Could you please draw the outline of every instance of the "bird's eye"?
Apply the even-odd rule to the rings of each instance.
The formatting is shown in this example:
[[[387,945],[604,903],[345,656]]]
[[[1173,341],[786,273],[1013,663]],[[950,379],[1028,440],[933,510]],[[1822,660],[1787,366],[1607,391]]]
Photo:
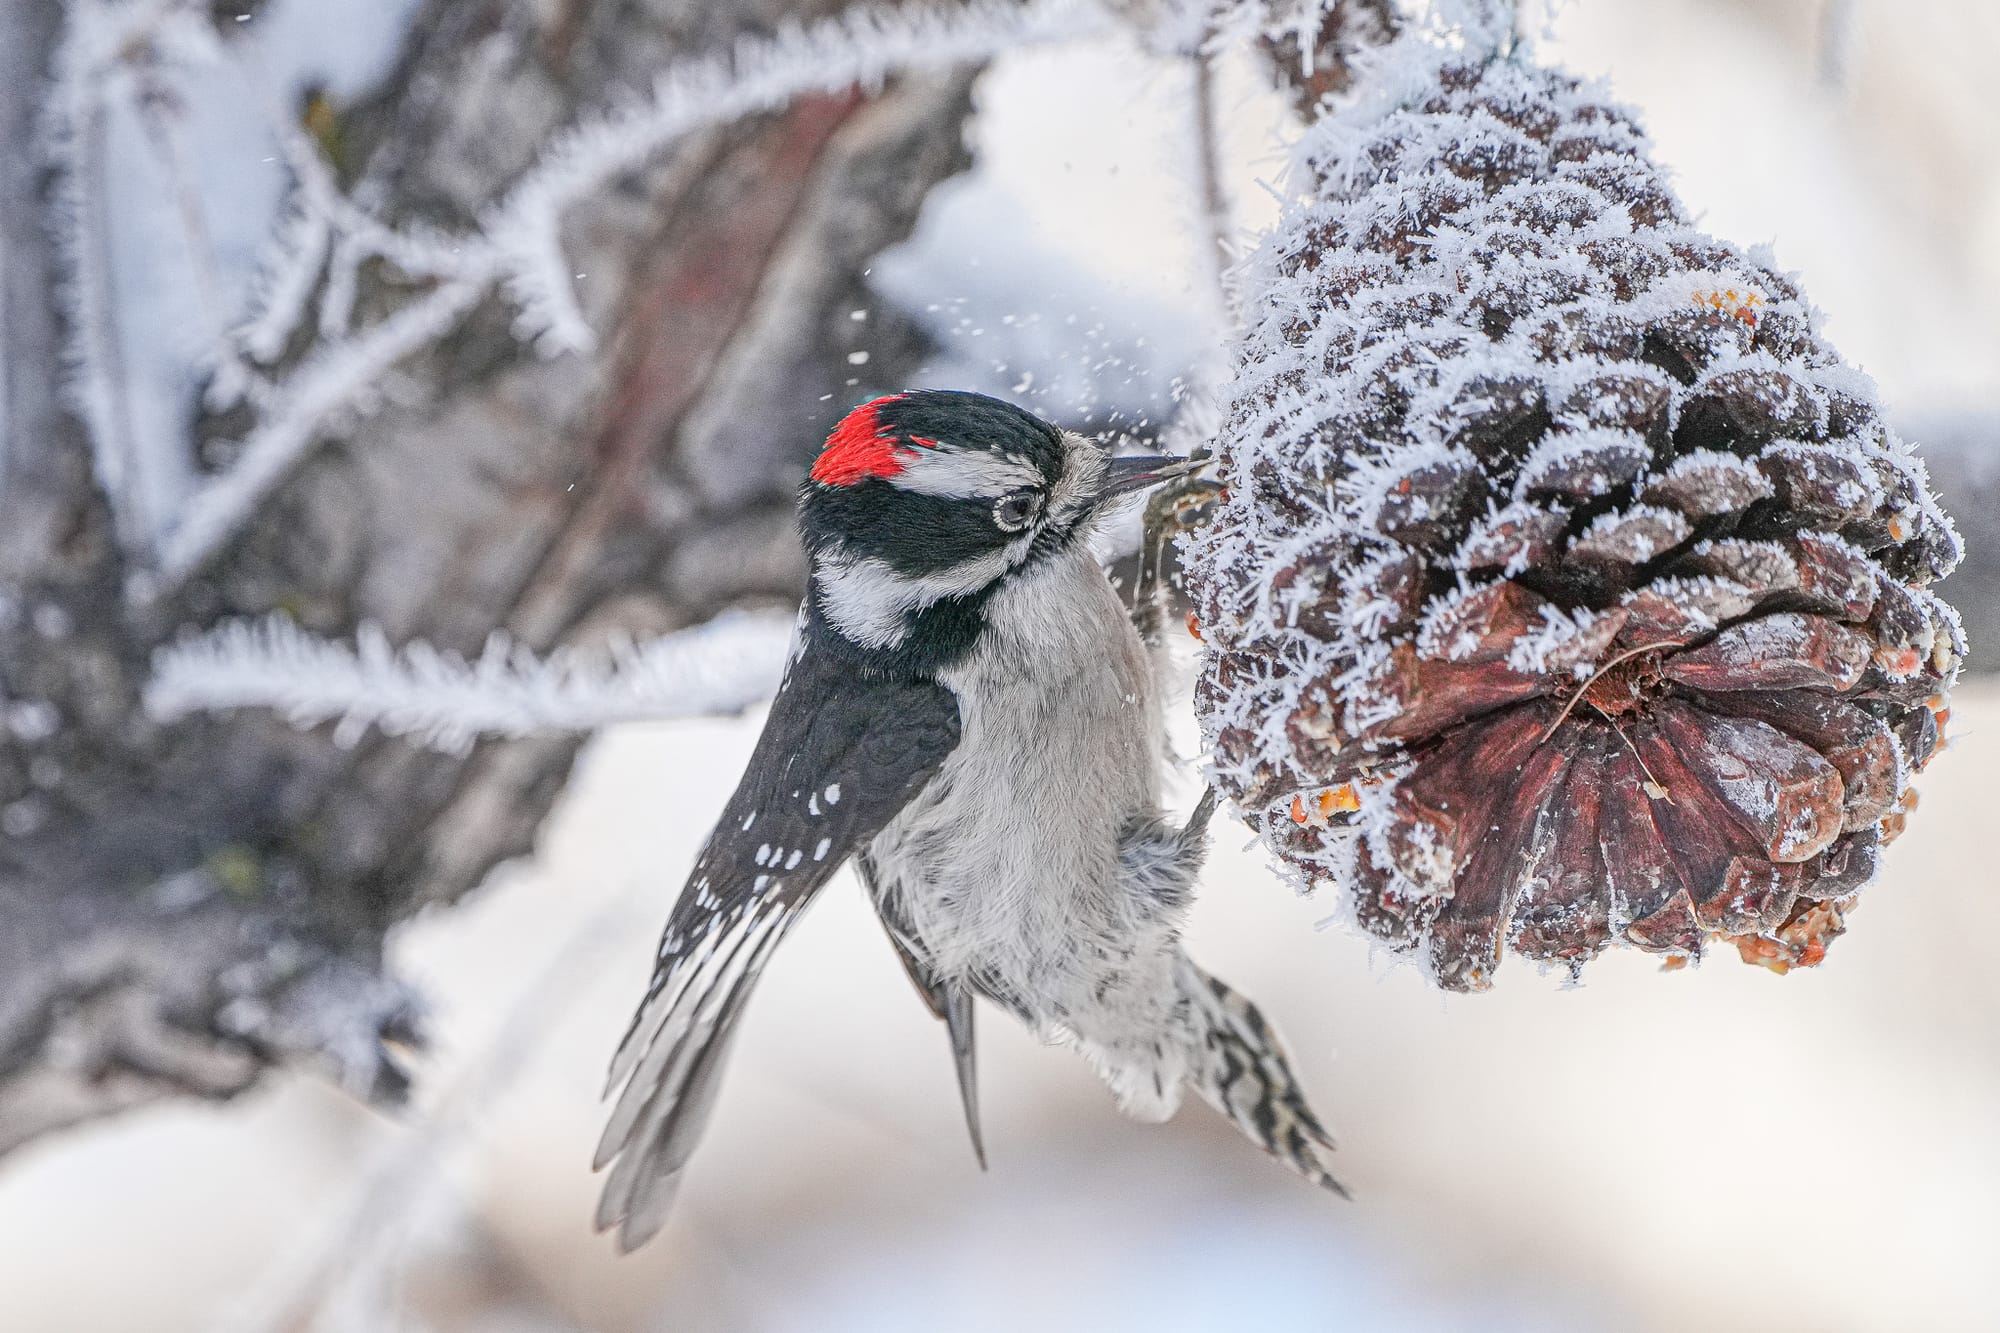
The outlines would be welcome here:
[[[1003,531],[1014,532],[1025,528],[1033,518],[1038,504],[1037,496],[1032,491],[1019,491],[1000,498],[995,504],[993,512],[994,523]]]

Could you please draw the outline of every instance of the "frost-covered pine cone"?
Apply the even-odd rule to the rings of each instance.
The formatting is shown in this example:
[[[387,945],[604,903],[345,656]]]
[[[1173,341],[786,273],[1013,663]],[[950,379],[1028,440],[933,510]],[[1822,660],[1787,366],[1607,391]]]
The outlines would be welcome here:
[[[1366,931],[1426,960],[1441,986],[1485,988],[1504,949],[1574,968],[1614,942],[1685,958],[1720,936],[1775,969],[1816,962],[1913,801],[1907,782],[1934,752],[1964,645],[1955,613],[1927,590],[1959,559],[1958,537],[1930,495],[1923,466],[1880,418],[1870,383],[1816,336],[1812,311],[1787,276],[1690,226],[1631,115],[1568,77],[1503,57],[1475,64],[1438,52],[1411,102],[1335,115],[1308,132],[1295,169],[1317,188],[1239,276],[1264,311],[1246,342],[1214,473],[1227,487],[1214,520],[1187,541],[1188,582],[1207,654],[1197,702],[1221,784],[1305,882],[1342,885]]]

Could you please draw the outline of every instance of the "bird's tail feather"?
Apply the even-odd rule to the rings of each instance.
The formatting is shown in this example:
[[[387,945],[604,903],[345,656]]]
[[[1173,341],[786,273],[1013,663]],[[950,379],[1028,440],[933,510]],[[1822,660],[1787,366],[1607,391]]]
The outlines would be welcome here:
[[[1348,1190],[1331,1174],[1325,1158],[1336,1145],[1309,1105],[1289,1063],[1279,1038],[1253,1002],[1182,957],[1180,965],[1180,987],[1189,1000],[1195,1024],[1194,1045],[1187,1076],[1189,1085],[1264,1150],[1313,1183],[1348,1198]]]
[[[944,1018],[952,1051],[965,1123],[976,1159],[982,1171],[988,1168],[982,1133],[977,1082],[974,996],[962,987],[952,986],[946,994]]]
[[[743,928],[674,977],[643,1006],[614,1063],[614,1079],[629,1072],[599,1146],[593,1166],[610,1168],[595,1220],[599,1230],[618,1228],[618,1244],[628,1252],[652,1237],[665,1222],[683,1171],[713,1109],[732,1036],[758,975],[796,914],[782,909]]]

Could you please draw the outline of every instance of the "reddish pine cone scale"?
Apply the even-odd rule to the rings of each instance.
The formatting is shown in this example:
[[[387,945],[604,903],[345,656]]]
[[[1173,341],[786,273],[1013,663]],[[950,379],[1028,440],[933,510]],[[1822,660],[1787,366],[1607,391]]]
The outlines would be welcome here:
[[[1207,660],[1196,698],[1220,783],[1304,884],[1340,886],[1361,929],[1422,960],[1443,987],[1483,989],[1508,951],[1572,970],[1614,944],[1686,959],[1717,938],[1776,971],[1818,962],[1911,806],[1910,779],[1939,745],[1939,716],[1965,650],[1955,615],[1927,589],[1958,560],[1958,541],[1914,455],[1879,418],[1871,386],[1815,334],[1810,309],[1788,277],[1689,226],[1630,116],[1569,78],[1505,58],[1471,66],[1409,40],[1400,87],[1437,89],[1416,106],[1368,106],[1320,122],[1301,145],[1296,178],[1313,184],[1243,276],[1272,300],[1245,342],[1216,470],[1225,487],[1212,521],[1186,541],[1187,575]]]

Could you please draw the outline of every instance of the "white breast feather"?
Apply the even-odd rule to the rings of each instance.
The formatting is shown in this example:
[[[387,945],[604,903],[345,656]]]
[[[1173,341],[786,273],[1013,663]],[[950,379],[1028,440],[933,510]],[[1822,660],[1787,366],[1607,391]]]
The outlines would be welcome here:
[[[995,595],[973,657],[943,677],[960,701],[962,740],[926,793],[876,838],[871,851],[883,881],[945,977],[991,972],[1043,996],[1067,989],[1050,973],[1074,969],[1083,981],[1078,934],[1111,940],[1132,939],[1127,896],[1119,892],[1118,835],[1132,817],[1157,813],[1160,727],[1149,659],[1119,600],[1090,554],[1078,548],[1025,572]]]

